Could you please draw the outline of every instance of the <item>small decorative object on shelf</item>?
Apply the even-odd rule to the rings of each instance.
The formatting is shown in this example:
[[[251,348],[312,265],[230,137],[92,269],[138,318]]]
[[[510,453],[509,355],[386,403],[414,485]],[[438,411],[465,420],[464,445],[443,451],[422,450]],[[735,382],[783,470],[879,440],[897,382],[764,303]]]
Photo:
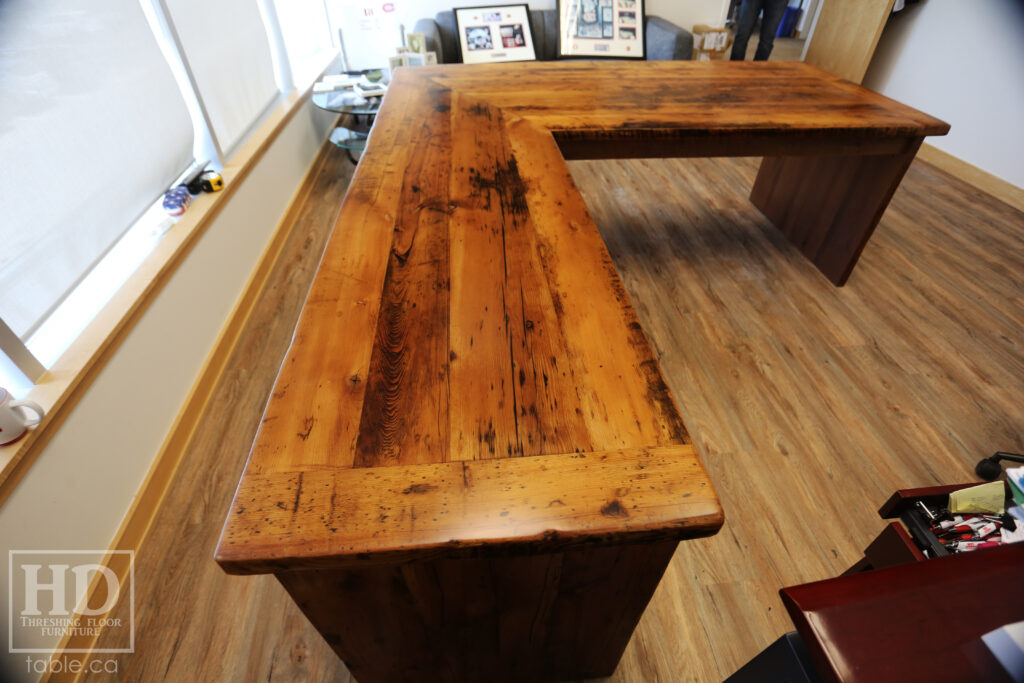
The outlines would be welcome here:
[[[643,0],[558,0],[559,20],[559,57],[607,57],[644,59],[644,13]]]
[[[426,53],[426,39],[424,33],[409,33],[406,37],[408,50],[412,53]]]
[[[389,58],[389,69],[392,75],[397,68],[404,66],[420,66],[433,65],[437,64],[436,52],[427,50],[427,44],[425,34],[419,33],[408,33],[405,38],[407,45],[396,48],[396,54]]]
[[[386,85],[379,83],[370,84],[362,83],[357,83],[353,88],[354,92],[367,99],[374,97],[382,97],[386,92]]]
[[[224,185],[223,177],[217,171],[209,170],[203,173],[200,177],[202,191],[211,193],[220,191],[223,189]]]
[[[382,69],[373,69],[360,72],[349,72],[342,74],[324,76],[322,80],[314,85],[313,103],[320,107],[333,111],[348,111],[349,109],[366,108],[379,106],[379,99],[386,93],[388,82]]]
[[[323,76],[321,80],[313,85],[313,94],[339,91],[343,91],[350,88],[359,80],[361,76],[357,75],[346,74],[327,75]]]
[[[498,62],[535,61],[536,57],[529,21],[528,5],[513,5],[455,8],[455,14],[462,61],[467,64]]]
[[[206,192],[210,193],[222,190],[224,185],[222,176],[217,171],[209,170],[205,170],[185,184],[191,195],[197,195],[202,192]]]
[[[163,207],[167,214],[173,217],[181,216],[188,208],[191,202],[191,195],[188,188],[184,185],[177,185],[166,192],[163,201]]]
[[[9,393],[4,389],[0,387],[0,445],[5,445],[19,439],[29,428],[38,424],[44,416],[44,410],[34,402],[26,400],[13,400]],[[35,413],[35,417],[28,416],[25,409]]]

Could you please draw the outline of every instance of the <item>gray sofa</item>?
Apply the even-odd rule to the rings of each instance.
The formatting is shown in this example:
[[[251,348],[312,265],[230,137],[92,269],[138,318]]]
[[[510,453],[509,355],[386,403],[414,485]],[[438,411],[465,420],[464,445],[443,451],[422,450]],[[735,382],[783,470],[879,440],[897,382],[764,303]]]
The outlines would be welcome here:
[[[645,16],[644,20],[646,48],[646,59],[651,60],[688,60],[692,58],[693,38],[691,33],[657,16]],[[427,50],[436,51],[438,63],[462,63],[454,11],[439,12],[434,19],[421,19],[415,24],[414,32],[426,35]],[[531,31],[538,61],[550,61],[558,58],[558,19],[557,10],[534,10],[529,10]]]

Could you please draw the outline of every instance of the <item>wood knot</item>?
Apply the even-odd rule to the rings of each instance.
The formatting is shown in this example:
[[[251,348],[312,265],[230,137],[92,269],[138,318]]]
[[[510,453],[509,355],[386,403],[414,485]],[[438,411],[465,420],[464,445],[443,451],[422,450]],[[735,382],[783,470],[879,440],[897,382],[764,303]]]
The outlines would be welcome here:
[[[435,485],[421,483],[409,486],[409,487],[401,492],[406,495],[415,493],[418,494],[426,493],[437,488]]]
[[[629,516],[627,511],[626,511],[618,500],[613,500],[602,507],[600,511],[601,515],[608,517],[624,518]]]

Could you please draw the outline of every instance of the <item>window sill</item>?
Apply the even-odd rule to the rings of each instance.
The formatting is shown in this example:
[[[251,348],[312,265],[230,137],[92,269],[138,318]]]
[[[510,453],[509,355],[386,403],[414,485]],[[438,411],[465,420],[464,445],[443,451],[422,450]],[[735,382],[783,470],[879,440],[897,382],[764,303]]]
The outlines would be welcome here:
[[[6,501],[15,487],[159,292],[170,279],[195,245],[289,121],[312,96],[312,83],[330,68],[337,55],[331,53],[313,80],[285,96],[223,168],[224,189],[216,194],[203,194],[194,199],[188,211],[167,232],[149,255],[64,353],[44,375],[25,398],[39,404],[47,411],[44,419],[17,441],[0,447],[0,506]]]

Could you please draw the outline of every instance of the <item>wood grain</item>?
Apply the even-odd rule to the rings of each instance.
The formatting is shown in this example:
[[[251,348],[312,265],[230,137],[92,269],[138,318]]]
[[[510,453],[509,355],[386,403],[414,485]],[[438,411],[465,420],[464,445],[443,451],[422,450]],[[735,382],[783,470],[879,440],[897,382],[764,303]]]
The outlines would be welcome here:
[[[804,56],[805,61],[858,84],[863,79],[894,4],[894,0],[859,0],[854,2],[848,1],[826,2],[821,8]]]
[[[922,142],[919,138],[908,141],[907,148],[896,154],[853,157],[768,157],[763,160],[751,194],[751,201],[837,286],[844,285]]]
[[[550,290],[534,223],[525,201],[526,185],[500,111],[478,101],[466,102],[460,95],[452,124],[459,131],[453,158],[453,210],[451,216],[453,242],[451,354],[453,444],[452,457],[494,458],[593,449],[578,389],[579,379],[571,366],[567,335],[556,308],[557,291]]]
[[[916,148],[907,141],[947,131],[946,123],[802,64],[542,64],[411,70],[397,77],[375,126],[270,401],[247,468],[248,474],[296,473],[326,467],[372,467],[667,446],[688,441],[685,428],[605,246],[573,183],[558,145],[643,152],[670,139],[677,150],[695,141],[702,154],[711,140],[736,154],[740,144],[752,155],[788,139],[795,154],[809,154],[830,148],[870,155],[848,165],[836,156],[836,188],[852,173],[882,179],[883,189],[864,201],[869,208],[836,226],[818,211],[800,210],[801,219],[821,224],[826,243],[815,247],[821,267],[849,271]],[[796,178],[818,169],[810,162],[775,175],[799,197],[818,194],[815,186],[801,192]],[[259,528],[242,514],[230,517],[225,532],[235,538]],[[308,529],[314,547],[332,545],[325,532]],[[787,189],[771,186],[774,197]],[[862,181],[865,196],[874,188]]]
[[[977,192],[963,181],[919,161],[913,163],[844,289],[830,287],[748,201],[746,192],[759,170],[757,158],[571,162],[570,168],[622,276],[671,386],[729,519],[718,536],[682,543],[613,680],[722,680],[793,626],[775,595],[778,587],[837,576],[859,559],[884,525],[874,510],[897,489],[970,480],[979,457],[1024,446],[1021,402],[1024,398],[1024,347],[1017,341],[1024,326],[1024,284],[1013,274],[1024,266],[1024,213]]]
[[[691,445],[503,459],[465,460],[430,464],[251,476],[242,481],[233,514],[243,519],[259,519],[258,528],[232,524],[222,541],[216,560],[230,573],[249,573],[306,568],[391,563],[481,554],[491,548],[502,554],[557,550],[580,542],[608,544],[678,539],[715,533],[723,514]],[[310,528],[326,528],[330,535],[310,534]]]
[[[766,211],[777,213],[778,198],[791,188],[797,222],[813,222],[821,236],[813,259],[826,274],[845,279],[923,137],[949,129],[940,121],[803,64],[728,65],[567,63],[399,70],[378,117],[263,419],[215,557],[229,572],[287,574],[287,589],[309,603],[326,585],[306,569],[328,567],[340,570],[451,561],[439,582],[462,580],[448,601],[472,600],[472,587],[496,569],[466,559],[550,555],[593,544],[609,545],[610,558],[631,558],[634,543],[658,544],[716,532],[724,520],[707,475],[688,443],[687,430],[602,237],[574,185],[560,145],[591,155],[602,148],[645,156],[658,142],[677,150],[764,153],[787,141],[795,155],[819,155],[779,169],[766,163]],[[800,185],[831,149],[829,187],[853,178],[863,211],[805,201],[821,189]],[[422,671],[429,651],[446,660],[459,654],[458,638],[444,638],[433,648],[417,647],[425,635],[412,626],[392,649],[423,655],[409,670]],[[621,595],[605,586],[608,612],[639,615],[657,585],[657,578]],[[338,633],[347,619],[372,620],[374,605],[363,602],[342,614],[311,608],[323,633]],[[359,664],[365,680],[389,680],[386,648]],[[583,655],[560,670],[576,677],[610,669]],[[546,648],[571,650],[577,629],[549,633]],[[409,589],[413,602],[435,601],[437,588],[426,582]],[[487,659],[489,671],[507,659],[532,659],[534,646]],[[445,628],[456,634],[474,627],[469,613],[448,620]],[[534,609],[542,609],[542,575],[533,575]],[[564,578],[579,582],[591,571],[581,566]],[[659,577],[668,557],[650,567]],[[341,642],[337,651],[354,653],[353,644]],[[525,642],[515,628],[507,642]]]
[[[560,681],[611,676],[676,546],[675,540],[651,544],[587,548],[498,559],[445,559],[401,565],[278,573],[279,580],[361,683],[399,683],[407,681],[472,682]],[[362,615],[360,619],[338,619],[338,614]]]
[[[980,190],[1019,210],[1024,211],[1024,188],[1012,183],[975,166],[933,145],[923,144],[919,152],[918,156],[946,172],[971,184]]]
[[[287,236],[261,290],[213,387],[205,417],[191,431],[159,506],[144,518],[126,522],[126,535],[136,528],[141,537],[118,539],[134,550],[135,653],[108,655],[97,651],[84,657],[116,659],[118,680],[277,681],[331,680],[347,683],[349,673],[272,577],[229,577],[211,560],[221,528],[225,500],[232,495],[244,464],[243,458],[230,456],[236,445],[251,443],[269,392],[289,344],[296,321],[332,229],[353,170],[343,151],[326,142],[302,191],[286,217],[280,233]],[[102,649],[129,648],[126,629],[102,632],[91,647]],[[122,600],[108,616],[129,622],[128,600]],[[85,680],[110,680],[110,674],[82,675]],[[57,654],[63,664],[80,655]],[[72,680],[76,677],[66,673],[52,680]]]
[[[1024,348],[1013,340],[1024,326],[1024,285],[1016,275],[1024,268],[1024,213],[980,194],[961,180],[918,160],[913,163],[846,288],[833,289],[747,200],[759,166],[756,158],[571,162],[573,178],[597,224],[681,409],[729,518],[720,534],[680,544],[632,637],[610,682],[721,681],[793,626],[776,593],[782,587],[835,576],[855,562],[884,525],[875,511],[894,489],[970,479],[976,461],[994,450],[1023,450]],[[207,417],[193,438],[170,491],[136,559],[136,651],[117,658],[125,680],[350,680],[344,665],[274,578],[227,576],[211,559],[229,499],[288,343],[325,235],[331,228],[352,167],[338,149],[323,168],[307,212],[242,337]],[[107,633],[97,647],[124,647]]]
[[[655,442],[608,443],[554,439],[555,427],[571,430],[573,390],[523,386],[522,402],[515,394],[521,371],[528,380],[548,374],[536,361],[553,356],[528,351],[531,363],[512,357],[500,367],[468,366],[495,362],[506,345],[515,354],[514,321],[527,313],[521,302],[537,307],[520,325],[542,323],[548,350],[560,351],[566,314],[563,302],[579,298],[573,288],[590,288],[594,283],[565,279],[553,283],[545,264],[570,262],[532,236],[548,223],[534,218],[544,210],[587,226],[585,206],[568,216],[559,202],[573,194],[571,183],[543,197],[543,189],[564,175],[561,160],[536,133],[522,133],[532,146],[512,152],[516,130],[550,130],[563,148],[616,148],[616,154],[650,154],[644,146],[707,153],[709,144],[750,155],[785,144],[790,153],[807,154],[827,149],[891,154],[906,137],[945,133],[946,124],[859,87],[799,64],[603,64],[599,73],[591,63],[465,69],[452,67],[416,71],[399,80],[375,127],[367,162],[360,168],[297,335],[249,465],[253,471],[283,471],[322,464],[444,461],[452,444],[463,454],[474,438],[485,456],[651,445]],[[624,85],[637,79],[652,81],[651,92],[638,96]],[[593,328],[618,329],[617,317],[591,320]],[[414,406],[403,402],[421,388],[432,398]],[[538,169],[530,186],[523,184],[522,171],[532,163]],[[616,287],[616,276],[591,272],[610,287]],[[534,423],[525,438],[519,431],[519,419]],[[488,231],[508,230],[488,247]],[[471,341],[477,354],[488,360],[469,360]],[[478,415],[464,414],[466,396]],[[454,145],[446,141],[452,128],[459,130]],[[438,230],[438,242],[427,236],[431,225]],[[630,352],[627,347],[609,347],[609,353]],[[559,398],[564,409],[550,413]],[[490,428],[479,414],[493,416]],[[529,450],[531,437],[542,450]],[[382,257],[390,242],[393,256]]]

